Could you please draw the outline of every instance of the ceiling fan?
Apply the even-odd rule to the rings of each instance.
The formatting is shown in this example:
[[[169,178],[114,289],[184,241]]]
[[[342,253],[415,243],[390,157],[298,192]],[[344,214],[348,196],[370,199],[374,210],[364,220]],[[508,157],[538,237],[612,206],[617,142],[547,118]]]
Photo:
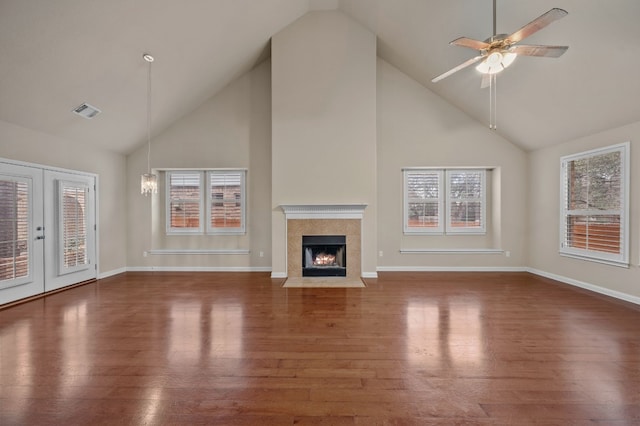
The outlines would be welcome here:
[[[510,35],[504,34],[496,34],[496,0],[493,0],[493,35],[484,41],[477,40],[466,37],[461,37],[450,42],[450,44],[478,50],[479,54],[433,79],[431,82],[435,83],[481,60],[476,69],[483,74],[483,88],[491,81],[488,77],[497,73],[506,68],[515,60],[516,56],[559,57],[567,50],[569,46],[530,45],[516,44],[569,13],[561,8],[554,8],[535,19]]]

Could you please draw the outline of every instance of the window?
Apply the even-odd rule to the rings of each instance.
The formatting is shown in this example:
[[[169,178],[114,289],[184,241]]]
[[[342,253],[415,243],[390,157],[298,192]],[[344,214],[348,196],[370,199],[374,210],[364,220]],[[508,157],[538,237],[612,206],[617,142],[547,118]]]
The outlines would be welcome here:
[[[29,212],[32,194],[31,182],[26,178],[6,176],[0,176],[0,287],[2,287],[2,281],[19,280],[18,284],[28,279],[30,271],[31,239],[29,230],[30,216]]]
[[[628,265],[628,221],[629,143],[564,157],[561,160],[561,169],[562,189],[560,253],[566,255],[614,264]]]
[[[211,233],[244,233],[245,202],[244,185],[245,172],[241,171],[208,171],[209,181],[209,189],[210,198],[208,203],[209,207],[208,212],[208,227],[207,231]]]
[[[485,224],[485,187],[486,175],[485,170],[446,170],[448,190],[447,188],[447,233],[486,233]]]
[[[404,169],[404,232],[420,234],[486,234],[486,171],[482,169]]]
[[[196,171],[169,171],[167,174],[167,233],[203,233],[202,208],[203,204],[201,191],[202,183],[202,172]]]
[[[89,189],[86,184],[76,182],[58,181],[59,213],[59,220],[58,229],[60,233],[59,239],[60,245],[59,249],[62,254],[60,259],[59,270],[62,272],[67,273],[85,269],[89,263],[87,252],[87,226],[88,218],[87,201]]]
[[[404,228],[405,232],[424,233],[442,233],[444,229],[444,223],[442,219],[443,205],[443,200],[441,188],[443,184],[443,170],[405,170],[404,176],[405,180],[405,224]]]
[[[167,229],[167,234],[204,234],[245,233],[245,170],[181,170],[179,171],[166,171]]]

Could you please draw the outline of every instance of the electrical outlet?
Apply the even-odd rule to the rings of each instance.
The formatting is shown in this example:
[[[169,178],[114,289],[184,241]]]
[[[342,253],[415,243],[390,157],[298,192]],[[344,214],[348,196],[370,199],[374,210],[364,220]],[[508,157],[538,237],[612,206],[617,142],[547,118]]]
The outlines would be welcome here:
[[[510,257],[511,254],[510,251],[505,251],[505,255],[506,257]]]
[[[383,257],[383,251],[381,251],[383,250],[379,251],[379,257]]]
[[[259,252],[259,257],[264,257],[264,252],[262,251]]]
[[[143,257],[147,257],[148,256],[148,252],[147,251],[143,251]]]

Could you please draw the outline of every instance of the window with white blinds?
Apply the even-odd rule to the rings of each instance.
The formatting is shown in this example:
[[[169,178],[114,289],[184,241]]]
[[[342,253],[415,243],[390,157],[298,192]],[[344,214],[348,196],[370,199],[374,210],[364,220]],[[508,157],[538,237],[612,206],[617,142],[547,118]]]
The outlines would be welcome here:
[[[3,281],[15,280],[27,277],[29,273],[30,252],[29,223],[29,213],[30,181],[26,179],[9,177],[0,177],[0,288]]]
[[[86,185],[71,182],[59,181],[59,208],[60,215],[59,230],[61,234],[59,239],[61,246],[60,273],[66,273],[73,272],[79,269],[83,269],[89,262],[87,254],[87,197],[89,189]]]
[[[245,209],[246,199],[245,180],[246,170],[228,170],[190,170],[166,171],[167,191],[166,195],[167,205],[167,234],[195,233],[202,234],[228,234],[245,232]]]
[[[447,233],[486,233],[485,219],[486,189],[486,170],[446,170],[447,182]]]
[[[404,171],[404,197],[405,201],[404,228],[404,233],[440,233],[444,232],[443,208],[444,204],[443,193],[442,188],[444,175],[443,170],[410,170],[408,169]]]
[[[418,234],[479,234],[486,233],[486,170],[482,169],[404,169],[404,232]]]
[[[245,229],[244,219],[245,215],[245,193],[244,189],[245,185],[244,180],[246,174],[242,171],[210,171],[206,173],[209,177],[208,221],[208,227],[207,231],[210,233],[244,233]]]
[[[203,195],[201,190],[202,184],[202,171],[170,171],[166,173],[167,191],[166,195],[167,205],[167,233],[202,233],[204,221],[202,220],[203,212]]]
[[[629,142],[601,149],[564,157],[561,160],[562,193],[560,253],[566,255],[615,264],[628,265],[629,153]]]

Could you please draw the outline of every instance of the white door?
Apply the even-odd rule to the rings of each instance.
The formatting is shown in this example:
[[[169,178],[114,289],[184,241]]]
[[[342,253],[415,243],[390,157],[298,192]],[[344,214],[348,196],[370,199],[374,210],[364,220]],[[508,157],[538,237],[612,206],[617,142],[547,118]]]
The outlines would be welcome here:
[[[97,274],[95,246],[96,242],[95,195],[95,177],[82,174],[76,174],[68,172],[44,170],[44,215],[46,236],[45,241],[45,291],[49,291],[80,282],[96,278]]]
[[[4,163],[0,163],[0,304],[6,303],[44,292],[43,256],[44,250],[43,191],[43,171],[39,168]]]
[[[98,277],[97,276],[96,255],[95,176],[81,173],[44,169],[40,167],[0,161],[0,305]]]

